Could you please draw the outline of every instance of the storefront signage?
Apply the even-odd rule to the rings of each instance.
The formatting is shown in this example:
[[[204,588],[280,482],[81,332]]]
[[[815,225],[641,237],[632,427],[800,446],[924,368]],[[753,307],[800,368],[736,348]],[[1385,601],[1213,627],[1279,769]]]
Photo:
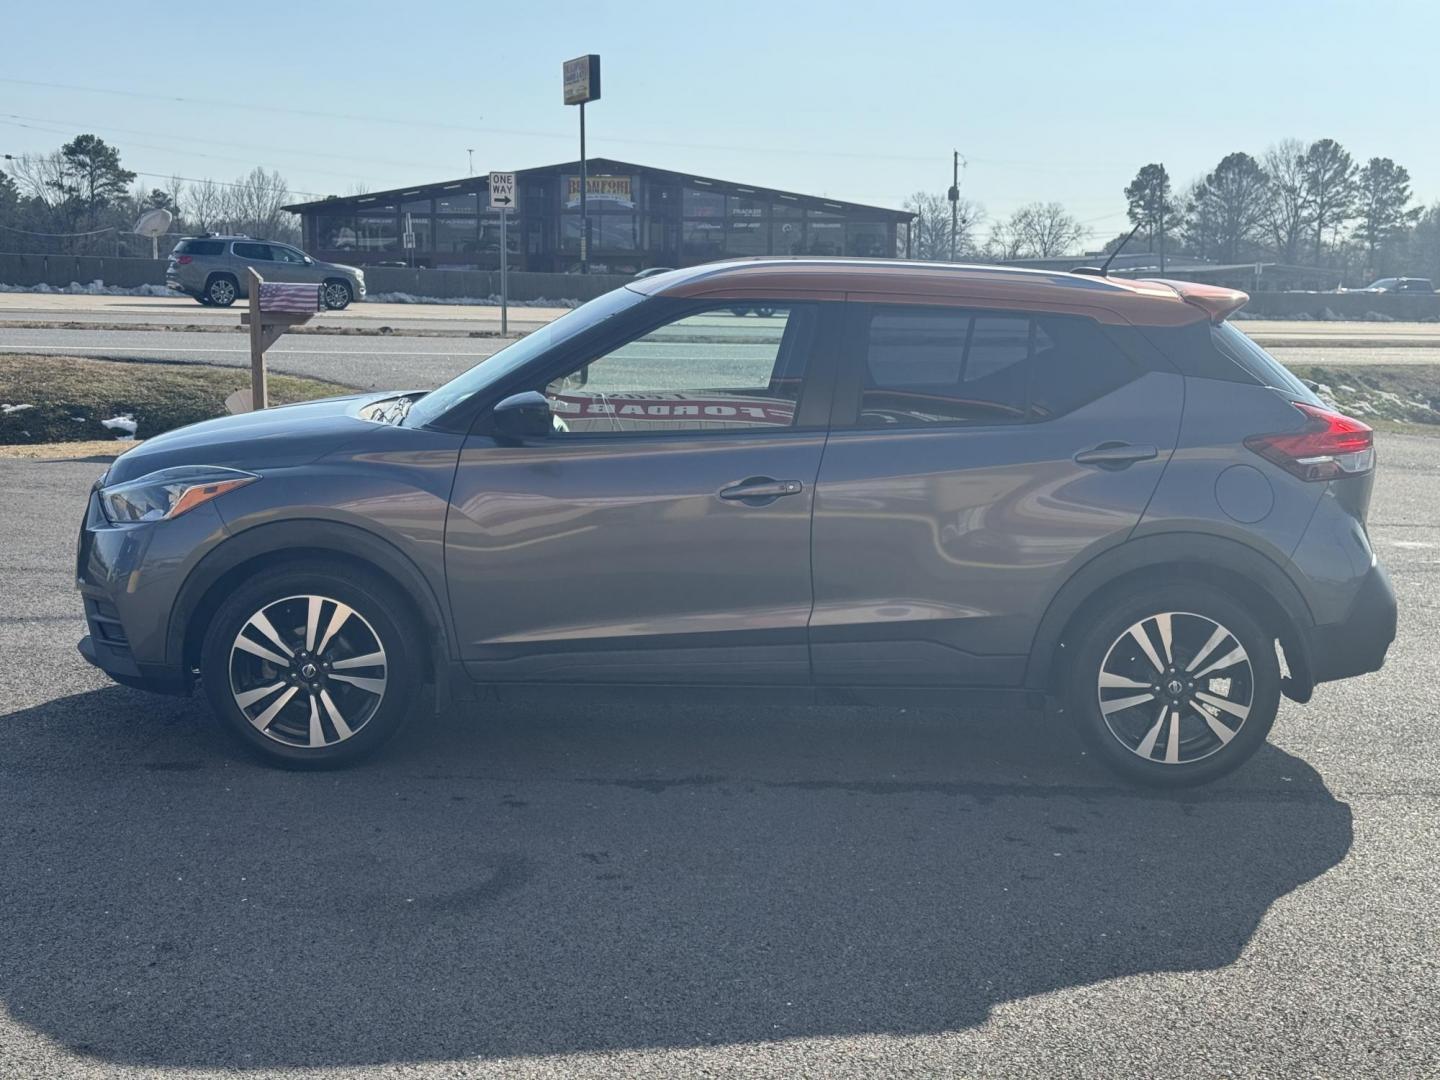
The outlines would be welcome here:
[[[629,176],[592,176],[587,177],[587,193],[589,202],[601,201],[633,209],[635,205],[633,194],[633,178]],[[579,206],[580,181],[578,176],[572,175],[564,177],[564,207],[574,208]]]

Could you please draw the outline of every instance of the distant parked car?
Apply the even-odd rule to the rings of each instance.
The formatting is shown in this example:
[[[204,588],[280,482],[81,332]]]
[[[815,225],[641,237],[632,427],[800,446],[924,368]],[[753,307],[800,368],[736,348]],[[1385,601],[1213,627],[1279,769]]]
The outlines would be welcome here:
[[[191,296],[204,305],[225,307],[248,295],[246,269],[251,267],[267,281],[322,284],[322,299],[327,308],[339,311],[355,300],[364,298],[366,290],[363,271],[356,267],[319,261],[290,245],[238,236],[211,235],[181,239],[172,251],[166,271],[166,286]]]
[[[1380,278],[1364,288],[1350,291],[1368,293],[1429,293],[1433,294],[1436,290],[1431,279],[1411,277]]]

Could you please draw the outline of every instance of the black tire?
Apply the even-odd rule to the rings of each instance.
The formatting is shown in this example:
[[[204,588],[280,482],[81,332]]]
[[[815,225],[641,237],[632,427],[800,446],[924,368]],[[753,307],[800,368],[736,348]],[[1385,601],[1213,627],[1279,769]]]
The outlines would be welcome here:
[[[207,281],[204,294],[205,299],[211,306],[224,307],[232,306],[238,296],[238,283],[234,277],[228,274],[215,274]]]
[[[269,762],[292,767],[329,767],[353,762],[375,751],[399,731],[421,695],[424,633],[409,616],[405,598],[389,580],[373,572],[306,561],[264,570],[235,589],[211,618],[201,649],[201,678],[216,717],[228,733]],[[291,655],[284,658],[269,633],[249,624],[260,612]],[[310,615],[309,597],[323,598],[314,616]],[[244,705],[236,696],[252,692],[258,697]],[[253,644],[272,655],[270,660],[253,653]],[[378,646],[380,663],[355,663],[375,655]],[[273,681],[273,693],[258,693]],[[278,711],[267,719],[266,714],[278,702]]]
[[[327,310],[342,310],[348,307],[353,299],[353,289],[349,282],[339,279],[327,279],[322,286],[322,300]]]
[[[201,306],[212,306],[212,302],[208,299],[206,295],[202,293],[203,294],[195,294],[193,297]]]
[[[1264,744],[1279,708],[1281,676],[1273,637],[1242,602],[1211,587],[1183,583],[1145,586],[1108,596],[1080,616],[1081,631],[1072,639],[1073,655],[1068,667],[1065,696],[1067,709],[1085,741],[1107,767],[1129,781],[1156,787],[1186,787],[1210,782],[1240,766]],[[1130,633],[1137,626],[1149,645]],[[1237,655],[1237,647],[1244,659],[1224,664]]]

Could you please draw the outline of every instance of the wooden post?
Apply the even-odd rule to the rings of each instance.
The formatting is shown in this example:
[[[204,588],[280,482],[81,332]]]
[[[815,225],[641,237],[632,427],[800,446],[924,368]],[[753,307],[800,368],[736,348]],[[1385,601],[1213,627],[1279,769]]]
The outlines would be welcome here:
[[[263,280],[253,268],[247,268],[247,279],[249,314],[249,331],[251,362],[252,394],[252,410],[257,411],[265,409],[268,403],[265,362],[266,334],[261,315],[260,288]]]

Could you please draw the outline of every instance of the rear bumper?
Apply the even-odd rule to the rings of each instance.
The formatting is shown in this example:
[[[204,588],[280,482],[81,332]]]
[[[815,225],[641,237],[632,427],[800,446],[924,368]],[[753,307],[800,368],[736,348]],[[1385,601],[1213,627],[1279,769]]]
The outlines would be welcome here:
[[[1312,627],[1309,633],[1308,650],[1312,680],[1316,683],[1338,680],[1378,670],[1382,666],[1389,647],[1396,635],[1397,607],[1394,590],[1384,569],[1377,562],[1365,576],[1345,618],[1337,623]]]

